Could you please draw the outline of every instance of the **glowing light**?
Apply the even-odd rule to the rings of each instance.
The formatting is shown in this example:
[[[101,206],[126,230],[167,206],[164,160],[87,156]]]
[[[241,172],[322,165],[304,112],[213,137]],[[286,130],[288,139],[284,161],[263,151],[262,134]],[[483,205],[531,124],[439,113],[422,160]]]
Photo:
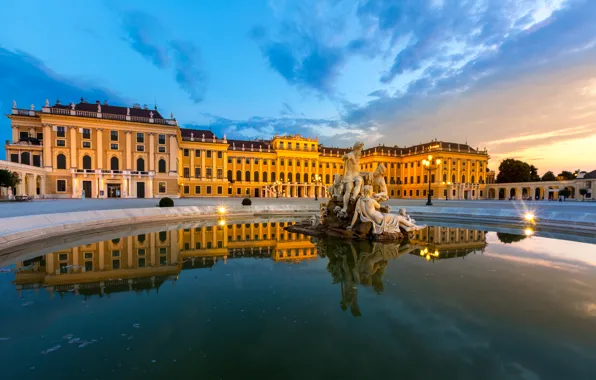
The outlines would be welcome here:
[[[429,162],[432,161],[433,156],[431,154],[430,156],[429,154],[428,159]]]
[[[226,223],[227,222],[223,219],[221,219],[218,224],[221,226],[224,226]]]
[[[525,228],[524,234],[527,236],[531,236],[535,233],[534,232],[531,228],[527,228],[526,230]]]
[[[437,159],[436,162],[438,166],[441,162],[441,159]]]
[[[535,215],[529,212],[524,215],[525,220],[530,221],[534,221]]]
[[[427,255],[426,258],[427,261],[430,261],[431,258],[430,255]]]
[[[225,214],[226,212],[226,208],[224,206],[220,206],[218,209],[218,212],[221,214]]]
[[[435,250],[434,255],[436,257],[440,256],[439,255],[439,251],[437,250]]]

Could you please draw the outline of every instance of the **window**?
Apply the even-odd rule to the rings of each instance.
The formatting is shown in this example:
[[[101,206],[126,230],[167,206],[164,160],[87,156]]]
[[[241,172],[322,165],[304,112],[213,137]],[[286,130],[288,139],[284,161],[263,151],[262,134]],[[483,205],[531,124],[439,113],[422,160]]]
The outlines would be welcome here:
[[[212,156],[212,152],[211,150],[207,150],[207,158],[211,158]]]
[[[91,130],[87,128],[83,128],[82,133],[82,138],[85,139],[90,139],[91,137]]]
[[[113,150],[118,150],[119,146],[120,145],[116,144],[112,143],[111,145],[110,143],[110,149]]]
[[[64,147],[66,146],[65,141],[66,140],[57,140],[56,142],[56,146],[60,147]]]
[[[409,196],[411,197],[413,195],[413,191],[411,190],[409,190]]]
[[[57,180],[57,192],[66,192],[66,180]]]
[[[250,164],[250,159],[248,158],[246,158],[246,162],[244,163],[249,164]]]
[[[195,167],[195,178],[201,178],[201,168],[199,167]]]
[[[190,192],[190,187],[187,185],[185,185],[184,188],[184,194],[189,194]]]
[[[301,166],[300,161],[301,160],[297,160],[296,166],[299,167]]]
[[[83,168],[84,169],[90,170],[92,165],[92,161],[90,156],[86,155],[85,155],[82,160]]]
[[[136,137],[137,143],[144,143],[144,133],[137,133]]]
[[[137,145],[137,151],[140,152],[144,152],[144,146],[142,145]]]
[[[89,141],[83,141],[82,144],[82,148],[91,148],[91,142]]]
[[[43,133],[39,133],[39,131],[36,135],[36,138],[39,140],[43,140]]]
[[[423,191],[423,196],[426,196],[426,192],[428,191],[424,190]]]
[[[163,145],[165,145],[166,141],[166,136],[164,134],[160,134],[159,136],[158,134],[158,144]]]
[[[20,131],[19,134],[19,139],[22,140],[26,140],[30,137],[29,136],[28,132],[26,132]]]
[[[212,187],[210,186],[206,186],[206,192],[207,194],[211,194],[212,192]]]
[[[259,182],[259,172],[257,171],[256,170],[253,174],[253,179],[255,182]]]
[[[408,179],[406,176],[404,179],[404,184],[408,184]]]
[[[195,151],[195,157],[201,157],[201,150],[197,149]]]
[[[274,160],[272,160],[271,163],[271,165],[276,165],[276,161]]]
[[[201,193],[201,186],[195,186],[195,194],[196,194],[200,195]]]
[[[263,172],[263,180],[262,178],[263,182],[268,182],[268,174],[267,172]]]
[[[232,195],[232,188],[231,185],[228,189],[228,195]]]
[[[237,188],[237,195],[241,195],[241,188]]]
[[[241,164],[241,159],[239,158],[237,158],[236,161],[237,164]]]
[[[115,171],[119,170],[119,161],[117,157],[112,157],[110,160],[110,169]]]
[[[166,182],[159,182],[158,185],[158,192],[161,193],[166,193]]]
[[[218,159],[222,159],[223,157],[223,153],[222,151],[218,151],[217,153],[217,157]]]
[[[19,155],[14,153],[12,153],[11,156],[11,162],[13,162],[18,163],[19,159]]]
[[[246,181],[250,181],[250,171],[246,171],[245,174],[245,179]]]
[[[183,169],[183,177],[186,178],[190,178],[190,168],[186,167],[184,168]]]
[[[241,171],[238,170],[236,173],[236,181],[242,181],[242,176]]]
[[[426,175],[424,175],[424,182],[425,184],[428,183],[428,176]]]
[[[112,269],[120,269],[120,260],[112,260]]]
[[[160,159],[158,162],[158,172],[161,173],[165,173],[166,171],[166,161],[164,159]]]
[[[435,181],[435,174],[431,174],[431,183],[434,183]]]
[[[41,156],[39,155],[33,155],[33,166],[40,167],[41,167]]]
[[[119,140],[118,135],[118,131],[110,131],[110,141],[117,141]]]
[[[206,177],[209,179],[213,178],[212,177],[212,168],[210,167],[206,169]]]
[[[219,168],[218,170],[217,168],[217,179],[223,179],[223,169]]]
[[[59,127],[61,126],[57,127],[57,137],[65,137],[65,127]],[[27,136],[28,138],[28,135]]]
[[[61,154],[60,153],[57,157],[56,161],[57,163],[57,169],[66,169],[66,159],[65,155]]]
[[[137,161],[137,171],[145,171],[144,160],[143,158],[138,158]]]
[[[21,163],[26,165],[30,165],[30,153],[28,152],[22,152],[21,155]]]
[[[183,149],[183,154],[185,157],[189,157],[189,149]]]
[[[218,186],[217,189],[217,193],[218,195],[222,195],[223,194],[223,190],[222,186]]]

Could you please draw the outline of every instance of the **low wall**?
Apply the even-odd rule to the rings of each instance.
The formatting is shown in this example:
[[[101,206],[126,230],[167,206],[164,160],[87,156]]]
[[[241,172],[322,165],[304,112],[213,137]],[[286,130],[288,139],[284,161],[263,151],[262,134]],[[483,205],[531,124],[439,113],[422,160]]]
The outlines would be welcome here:
[[[187,220],[214,218],[232,219],[271,216],[292,216],[309,215],[318,212],[318,205],[307,206],[301,205],[264,205],[262,206],[244,206],[226,207],[226,211],[223,215],[219,213],[219,206],[195,206],[164,208],[143,208],[112,210],[97,210],[27,216],[0,219],[0,251],[17,246],[34,242],[52,237],[56,237],[81,232],[90,232],[96,230],[143,223],[160,222],[164,223]]]

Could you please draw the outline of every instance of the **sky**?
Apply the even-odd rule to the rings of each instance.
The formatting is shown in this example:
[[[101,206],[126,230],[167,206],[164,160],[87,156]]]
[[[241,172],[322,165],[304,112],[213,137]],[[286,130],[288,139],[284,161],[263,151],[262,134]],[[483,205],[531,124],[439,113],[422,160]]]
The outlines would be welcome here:
[[[381,144],[407,146],[436,139],[464,143],[489,151],[492,170],[505,158],[517,158],[535,165],[540,171],[596,170],[596,0],[266,0],[176,1],[139,0],[119,1],[6,1],[0,5],[5,16],[0,24],[0,111],[6,115],[16,100],[18,108],[41,107],[45,101],[78,102],[81,97],[119,105],[145,104],[157,107],[166,118],[172,113],[182,127],[211,129],[219,136],[242,139],[270,138],[277,133],[317,136],[324,145],[346,147],[361,139],[367,147]],[[11,139],[10,122],[0,117],[0,141]]]

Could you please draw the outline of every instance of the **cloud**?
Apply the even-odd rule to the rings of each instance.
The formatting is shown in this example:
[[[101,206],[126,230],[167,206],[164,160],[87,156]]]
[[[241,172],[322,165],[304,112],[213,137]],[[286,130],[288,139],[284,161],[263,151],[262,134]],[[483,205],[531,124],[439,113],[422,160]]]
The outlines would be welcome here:
[[[126,104],[128,101],[117,94],[92,82],[77,78],[60,76],[54,72],[38,59],[22,51],[10,51],[0,47],[0,91],[1,114],[10,113],[14,99],[18,108],[29,108],[31,103],[35,103],[36,108],[40,108],[47,98],[52,103],[59,98],[63,103],[76,102],[82,97],[92,100],[108,100],[115,103]],[[5,117],[0,117],[0,141],[9,140],[10,136],[9,119]]]
[[[206,75],[202,67],[200,49],[191,42],[174,38],[169,38],[158,20],[149,14],[141,11],[125,12],[122,21],[122,27],[126,35],[125,40],[130,44],[131,48],[140,54],[159,69],[168,69],[173,62],[174,77],[181,89],[187,93],[193,102],[199,103],[204,100],[206,89]]]
[[[152,16],[144,12],[137,11],[125,12],[122,18],[122,27],[126,34],[125,40],[130,44],[131,48],[140,54],[152,63],[159,68],[166,68],[169,63],[169,59],[167,49],[165,43],[160,36],[164,34],[160,27],[160,22]]]
[[[282,111],[279,113],[283,116],[294,115],[295,113],[294,109],[288,104],[289,103],[284,102],[282,104]]]
[[[170,48],[172,52],[174,62],[175,76],[177,82],[183,90],[187,92],[192,100],[196,103],[201,102],[204,98],[206,87],[206,76],[202,69],[200,53],[197,47],[192,43],[178,40],[170,41]]]

